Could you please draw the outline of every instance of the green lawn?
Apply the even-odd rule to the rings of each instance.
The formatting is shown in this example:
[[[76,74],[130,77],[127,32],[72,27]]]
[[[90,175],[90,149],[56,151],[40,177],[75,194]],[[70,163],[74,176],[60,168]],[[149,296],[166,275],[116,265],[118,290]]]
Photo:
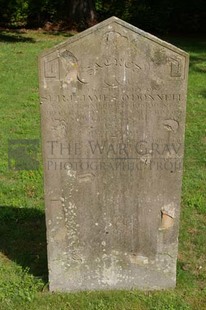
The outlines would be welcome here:
[[[42,169],[34,171],[14,171],[8,169],[8,139],[38,139],[40,135],[40,117],[38,93],[37,57],[43,49],[53,46],[67,38],[69,34],[45,34],[39,31],[12,32],[0,31],[0,117],[1,121],[0,140],[0,262],[0,310],[20,309],[32,309],[105,310],[129,310],[146,309],[157,310],[206,309],[206,145],[206,39],[200,38],[166,38],[171,42],[190,53],[190,68],[187,113],[185,154],[180,237],[178,263],[177,286],[174,290],[155,292],[123,291],[117,292],[88,292],[72,294],[52,294],[48,292],[47,265],[42,173]]]

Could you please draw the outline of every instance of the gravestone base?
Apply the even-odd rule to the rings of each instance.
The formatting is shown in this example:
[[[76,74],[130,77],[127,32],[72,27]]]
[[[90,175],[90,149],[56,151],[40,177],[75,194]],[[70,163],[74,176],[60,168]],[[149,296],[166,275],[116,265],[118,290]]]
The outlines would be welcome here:
[[[123,252],[117,255],[112,254],[99,258],[99,264],[90,263],[82,267],[77,273],[74,269],[72,273],[68,266],[68,271],[61,267],[62,261],[57,265],[57,263],[54,264],[54,269],[51,268],[50,273],[50,291],[65,291],[104,290],[128,290],[132,289],[149,290],[154,290],[174,288],[176,285],[176,258],[176,253],[173,252],[174,258],[170,258],[161,256],[154,261],[148,262],[148,258],[133,255],[130,257],[122,260],[122,256],[126,256]]]

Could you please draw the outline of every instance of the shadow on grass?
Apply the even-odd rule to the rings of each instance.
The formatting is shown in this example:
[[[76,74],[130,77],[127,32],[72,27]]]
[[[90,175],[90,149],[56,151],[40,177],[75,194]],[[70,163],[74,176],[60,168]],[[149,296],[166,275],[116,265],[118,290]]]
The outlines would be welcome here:
[[[28,267],[31,273],[35,276],[41,277],[46,283],[48,281],[47,260],[46,240],[46,236],[45,217],[44,212],[36,209],[29,209],[4,206],[0,206],[0,251],[10,259],[14,261],[20,265],[24,268]]]
[[[190,58],[190,71],[194,71],[200,73],[204,73],[205,75],[206,71],[206,57],[200,57],[191,55]]]
[[[10,32],[3,30],[2,32],[0,29],[0,42],[16,43],[19,42],[31,43],[35,43],[35,40],[32,38],[28,37],[24,37],[21,32],[17,31],[14,31]]]
[[[43,31],[43,34],[47,35],[58,36],[62,36],[68,38],[73,37],[75,34],[79,34],[77,33],[73,33],[65,31]]]
[[[205,98],[206,98],[206,89],[201,91],[201,95]]]
[[[206,40],[205,36],[201,35],[200,36],[188,35],[189,36],[183,35],[185,36],[177,35],[171,35],[169,36],[163,36],[162,39],[167,41],[173,44],[189,53],[205,53],[206,45]]]

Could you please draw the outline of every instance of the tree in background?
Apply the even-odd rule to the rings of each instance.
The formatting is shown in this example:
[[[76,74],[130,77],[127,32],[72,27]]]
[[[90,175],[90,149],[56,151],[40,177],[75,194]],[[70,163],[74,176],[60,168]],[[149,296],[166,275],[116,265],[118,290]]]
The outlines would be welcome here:
[[[46,23],[64,25],[65,29],[75,27],[80,31],[94,24],[96,20],[100,21],[114,15],[125,20],[142,29],[154,33],[167,33],[171,32],[194,33],[206,33],[206,19],[205,0],[126,0],[0,0],[0,26],[5,27],[43,27]]]
[[[68,22],[70,26],[74,25],[78,28],[85,28],[87,27],[95,24],[96,18],[95,2],[92,0],[72,0],[68,1]]]

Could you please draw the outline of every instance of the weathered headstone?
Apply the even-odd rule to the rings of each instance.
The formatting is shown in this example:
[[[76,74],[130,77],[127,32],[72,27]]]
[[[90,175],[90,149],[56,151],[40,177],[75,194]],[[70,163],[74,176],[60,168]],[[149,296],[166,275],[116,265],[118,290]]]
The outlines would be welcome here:
[[[113,17],[71,38],[41,55],[40,60],[40,90],[45,181],[45,193],[50,291],[61,291],[138,288],[143,289],[154,289],[174,287],[176,280],[176,265],[182,172],[187,77],[188,71],[188,55],[181,50],[116,18]]]

